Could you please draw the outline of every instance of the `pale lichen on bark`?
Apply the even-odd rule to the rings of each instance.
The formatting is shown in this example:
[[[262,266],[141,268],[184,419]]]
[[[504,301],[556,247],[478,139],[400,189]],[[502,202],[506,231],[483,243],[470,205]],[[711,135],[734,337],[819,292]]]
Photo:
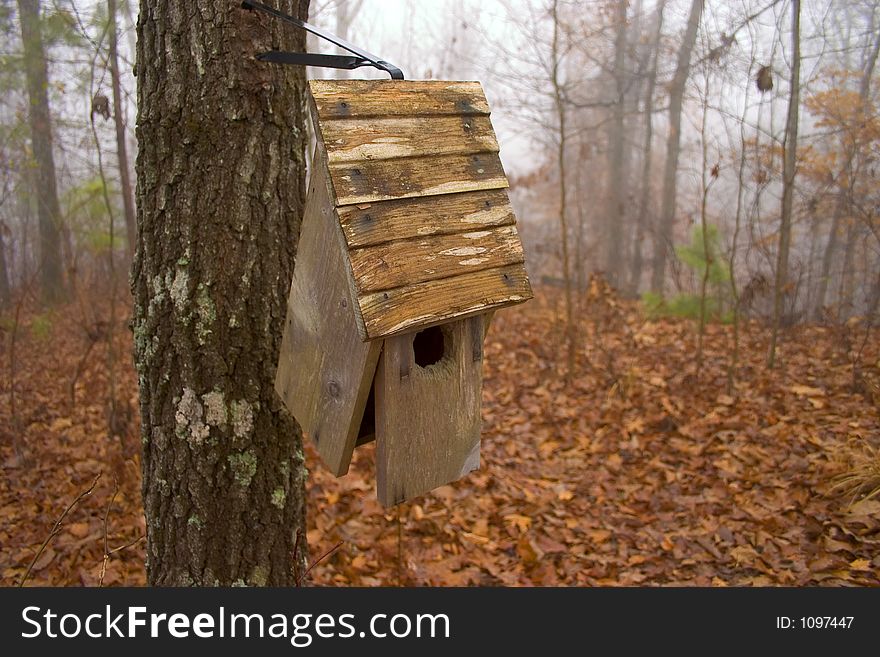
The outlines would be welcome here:
[[[203,409],[195,392],[189,388],[184,388],[178,403],[175,416],[178,435],[188,439],[192,445],[201,445],[210,434],[210,429],[203,421]]]
[[[228,460],[233,472],[234,478],[237,484],[245,489],[249,487],[257,470],[257,457],[253,450],[249,450],[242,453],[233,453],[228,456]]]
[[[196,303],[197,324],[196,328],[199,344],[204,345],[209,337],[213,332],[213,326],[216,320],[216,308],[209,294],[207,285],[200,283],[197,288]]]
[[[236,400],[231,403],[230,413],[234,437],[238,439],[246,439],[253,429],[253,409],[250,403],[245,400]]]
[[[222,392],[215,390],[202,395],[202,401],[205,407],[205,420],[208,425],[221,428],[225,428],[227,424],[227,410]]]
[[[281,487],[278,487],[273,490],[272,495],[271,501],[274,506],[280,509],[283,509],[286,496],[285,490]]]
[[[189,305],[189,274],[185,268],[178,266],[169,290],[170,297],[175,307],[179,313],[185,314]]]

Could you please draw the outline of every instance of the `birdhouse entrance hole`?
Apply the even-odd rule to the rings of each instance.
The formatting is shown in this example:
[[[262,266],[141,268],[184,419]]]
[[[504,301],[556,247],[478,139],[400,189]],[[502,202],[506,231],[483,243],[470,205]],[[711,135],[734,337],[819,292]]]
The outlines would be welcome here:
[[[424,368],[437,363],[441,361],[445,355],[444,332],[440,326],[434,326],[418,332],[414,337],[413,344],[414,361],[416,365]]]

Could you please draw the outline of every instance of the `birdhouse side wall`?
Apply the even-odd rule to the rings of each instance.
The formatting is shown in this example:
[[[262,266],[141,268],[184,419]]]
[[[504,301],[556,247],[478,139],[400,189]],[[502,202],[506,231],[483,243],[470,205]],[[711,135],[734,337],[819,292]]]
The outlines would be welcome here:
[[[316,151],[299,241],[275,383],[276,391],[304,430],[312,439],[324,463],[337,476],[347,473],[381,348],[381,341],[363,342],[358,328],[351,286],[350,266],[346,254],[344,238],[331,198],[325,164],[320,163],[320,152]]]

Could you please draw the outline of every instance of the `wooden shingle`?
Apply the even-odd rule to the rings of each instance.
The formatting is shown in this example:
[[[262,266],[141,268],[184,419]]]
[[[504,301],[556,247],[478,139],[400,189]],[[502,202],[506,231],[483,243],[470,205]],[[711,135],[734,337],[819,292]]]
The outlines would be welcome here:
[[[525,271],[523,251],[506,190],[508,182],[498,155],[498,144],[489,117],[489,108],[479,82],[321,80],[310,82],[313,115],[319,143],[314,167],[322,167],[330,181],[332,203],[347,249],[351,289],[358,330],[365,341],[413,331],[525,301],[533,296]]]

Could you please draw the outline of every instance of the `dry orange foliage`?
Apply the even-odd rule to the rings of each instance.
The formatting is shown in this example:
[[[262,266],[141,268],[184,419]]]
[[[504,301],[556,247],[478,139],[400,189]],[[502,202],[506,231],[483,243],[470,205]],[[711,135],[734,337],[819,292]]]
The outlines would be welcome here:
[[[373,446],[358,448],[350,475],[335,480],[309,452],[308,537],[311,554],[320,556],[342,540],[342,546],[314,567],[309,576],[313,585],[704,585],[880,585],[880,499],[856,503],[829,494],[833,476],[843,470],[850,441],[880,441],[878,340],[865,341],[857,380],[853,378],[853,351],[838,329],[815,327],[791,328],[782,345],[780,369],[765,371],[766,330],[754,324],[745,327],[736,387],[727,395],[726,380],[731,339],[729,326],[708,326],[702,371],[695,370],[696,330],[689,321],[645,321],[636,306],[602,294],[581,298],[580,370],[569,388],[561,380],[562,307],[556,290],[549,289],[521,308],[498,313],[486,342],[482,468],[465,479],[388,512],[379,507],[374,494]],[[12,446],[13,423],[9,413],[8,339],[4,342],[0,450],[0,575],[7,586],[18,582],[63,509],[103,471],[95,491],[74,508],[33,569],[29,585],[97,585],[104,557],[104,518],[118,479],[119,488],[107,518],[108,549],[130,544],[143,534],[135,418],[124,441],[106,437],[106,368],[101,346],[87,363],[72,407],[66,389],[86,343],[75,327],[63,325],[60,311],[50,336],[39,338],[25,331],[20,335],[17,424],[26,445],[26,460],[20,460]],[[144,585],[142,542],[109,555],[104,584]],[[136,382],[129,359],[129,334],[120,327],[117,350],[124,355],[119,382],[125,402],[136,408]]]

